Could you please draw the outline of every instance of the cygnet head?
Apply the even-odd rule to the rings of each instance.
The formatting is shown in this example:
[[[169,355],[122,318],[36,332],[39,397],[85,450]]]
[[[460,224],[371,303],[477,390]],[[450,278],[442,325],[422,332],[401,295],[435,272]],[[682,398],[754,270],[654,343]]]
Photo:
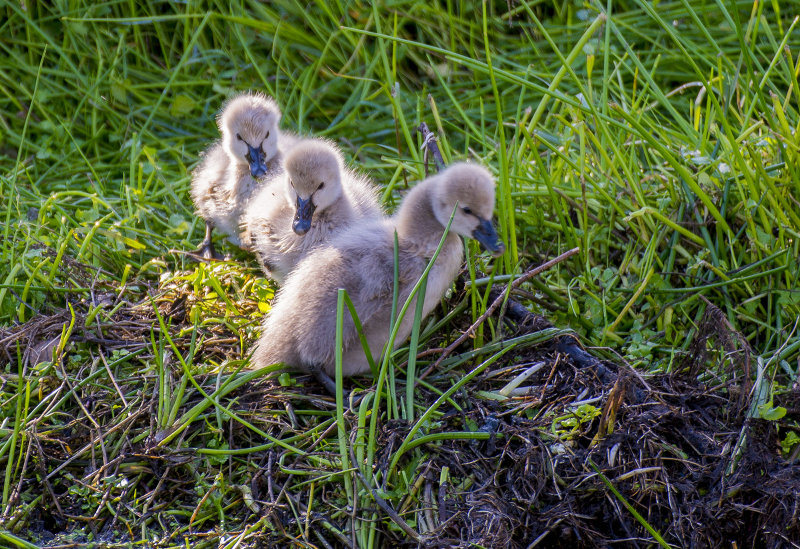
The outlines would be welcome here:
[[[239,95],[228,101],[223,108],[218,118],[218,125],[222,135],[223,146],[226,152],[238,162],[249,165],[251,175],[256,178],[264,176],[267,172],[267,162],[278,153],[278,124],[281,117],[280,109],[274,101],[262,94],[250,92]]]
[[[505,246],[499,239],[491,220],[495,203],[495,182],[489,171],[478,165],[463,162],[454,164],[440,174],[441,179],[433,191],[433,205],[434,215],[443,226],[447,226],[454,208],[458,206],[450,229],[463,236],[477,240],[496,257],[504,252]]]
[[[322,211],[333,204],[342,195],[341,174],[343,161],[340,154],[332,144],[320,139],[307,139],[297,143],[285,157],[284,164],[288,184],[286,190],[289,202],[297,207],[292,226],[295,233],[303,236],[310,228],[315,211]]]

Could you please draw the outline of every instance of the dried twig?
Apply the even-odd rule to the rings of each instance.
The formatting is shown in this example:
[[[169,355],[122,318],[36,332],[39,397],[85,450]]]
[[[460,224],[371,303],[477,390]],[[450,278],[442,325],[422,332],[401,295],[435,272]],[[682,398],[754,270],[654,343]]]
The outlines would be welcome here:
[[[437,172],[445,168],[446,166],[437,143],[436,136],[430,130],[425,122],[423,122],[417,127],[417,131],[423,136],[424,164],[426,178],[428,174],[428,153],[432,154]]]
[[[420,378],[423,379],[432,371],[438,367],[444,359],[448,356],[472,334],[503,302],[510,291],[518,287],[523,283],[533,277],[563,261],[576,254],[580,251],[579,248],[573,248],[557,257],[538,266],[528,271],[520,277],[515,280],[507,287],[507,291],[498,295],[485,311],[458,339],[448,346],[434,364],[427,368]]]

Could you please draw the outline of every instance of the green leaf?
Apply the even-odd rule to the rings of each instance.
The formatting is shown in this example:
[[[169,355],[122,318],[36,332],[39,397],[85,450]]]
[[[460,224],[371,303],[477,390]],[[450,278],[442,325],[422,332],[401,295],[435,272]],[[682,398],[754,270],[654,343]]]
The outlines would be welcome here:
[[[785,416],[787,412],[786,408],[782,407],[773,407],[773,401],[771,400],[767,402],[758,406],[758,410],[759,416],[763,419],[770,421],[776,421],[781,419]]]
[[[128,90],[131,85],[131,80],[127,78],[123,81],[113,81],[110,87],[112,97],[117,101],[121,103],[126,103],[128,98]]]
[[[179,94],[175,98],[170,106],[170,115],[178,117],[184,117],[192,112],[195,108],[197,104],[193,98],[187,95]]]
[[[800,437],[793,431],[789,431],[786,436],[781,442],[782,451],[784,455],[788,455],[799,442],[800,444]]]

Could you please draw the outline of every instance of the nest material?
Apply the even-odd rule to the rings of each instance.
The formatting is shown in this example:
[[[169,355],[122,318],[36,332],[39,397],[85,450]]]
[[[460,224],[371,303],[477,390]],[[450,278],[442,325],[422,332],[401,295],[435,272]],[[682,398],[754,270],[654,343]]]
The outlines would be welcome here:
[[[543,345],[516,350],[453,396],[460,409],[442,405],[438,431],[478,430],[492,435],[485,441],[443,440],[420,447],[425,455],[420,499],[404,512],[418,517],[415,525],[424,544],[440,547],[581,547],[652,546],[654,538],[625,506],[630,505],[671,544],[686,547],[786,547],[800,539],[800,466],[781,456],[778,423],[747,417],[739,400],[747,376],[745,360],[727,361],[728,375],[710,387],[700,381],[693,368],[642,378],[627,366],[594,359],[592,367],[579,366],[556,340]],[[194,540],[216,535],[216,525],[201,513],[215,489],[211,480],[198,477],[198,471],[219,467],[181,442],[204,445],[205,421],[196,422],[174,443],[162,447],[152,419],[157,400],[152,372],[119,380],[119,390],[133,401],[123,418],[118,390],[106,382],[77,392],[92,421],[77,407],[29,427],[28,472],[11,497],[45,487],[42,502],[29,512],[26,533],[43,543],[62,543],[61,533],[91,531],[95,539],[131,541],[137,521],[147,521],[155,546],[176,543],[175,532]],[[320,484],[310,513],[297,515],[291,509],[307,510],[310,485],[297,483],[292,471],[318,475],[337,473],[337,455],[316,445],[335,434],[331,428],[305,449],[307,457],[295,456],[277,445],[230,462],[229,480],[243,495],[226,509],[227,526],[236,533],[261,518],[271,525],[250,536],[252,547],[288,544],[299,529],[311,532],[333,547],[350,545],[347,516],[352,513],[332,484]],[[72,341],[103,357],[121,349],[150,353],[150,333],[159,331],[153,301],[182,353],[189,347],[190,311],[194,295],[189,287],[120,307],[112,318],[86,325],[90,303],[75,303]],[[330,398],[305,377],[299,377],[300,387],[282,387],[272,379],[253,384],[225,397],[228,406],[271,437],[285,439],[313,428],[307,417],[296,419],[293,409],[310,407],[330,410]],[[59,348],[51,343],[72,320],[72,313],[63,308],[0,332],[5,357],[15,361],[19,344],[30,364]],[[203,325],[198,356],[219,361],[239,352],[227,342],[239,336],[223,324]],[[375,473],[385,472],[409,428],[403,421],[382,424]],[[720,333],[712,309],[704,326],[715,326],[713,335],[701,327],[695,348],[705,350],[721,340],[719,356],[732,356],[735,335]],[[239,423],[228,419],[221,437],[230,448],[251,448],[265,442]],[[541,362],[542,367],[524,382],[528,389],[502,402],[481,397],[482,392],[496,393],[524,369]],[[373,506],[355,510],[367,519],[378,511],[382,544],[417,546]],[[777,403],[788,410],[786,420],[800,421],[800,395],[792,392]],[[420,387],[417,396],[419,405],[430,405],[439,395]],[[74,387],[89,373],[82,366],[79,372],[61,371]],[[452,373],[441,373],[426,380],[440,387],[450,386]],[[216,376],[195,376],[208,392],[217,384]],[[203,399],[194,392],[182,411]],[[354,414],[346,414],[350,430],[357,428]],[[624,501],[609,490],[601,475],[617,489]],[[52,391],[61,380],[41,380]],[[148,501],[148,516],[141,515],[141,501]],[[531,324],[523,318],[518,327],[529,331]],[[180,375],[174,360],[166,366]],[[179,508],[184,514],[164,513]]]

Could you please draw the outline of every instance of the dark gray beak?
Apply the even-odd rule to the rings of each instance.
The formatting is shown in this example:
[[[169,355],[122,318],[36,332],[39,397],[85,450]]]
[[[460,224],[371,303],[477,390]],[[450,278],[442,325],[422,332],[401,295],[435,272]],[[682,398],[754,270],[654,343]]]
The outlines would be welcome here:
[[[313,203],[311,195],[308,199],[304,200],[298,195],[296,205],[296,212],[294,218],[292,227],[295,233],[299,235],[303,235],[307,233],[311,226],[312,218],[316,207]]]
[[[486,250],[491,252],[494,257],[498,257],[504,253],[505,249],[505,245],[500,241],[496,231],[491,221],[484,219],[480,219],[480,224],[478,228],[473,231],[472,235]]]
[[[259,178],[264,176],[267,172],[267,167],[263,158],[263,151],[259,148],[253,147],[248,144],[248,151],[246,158],[249,163],[251,174],[254,178]]]

